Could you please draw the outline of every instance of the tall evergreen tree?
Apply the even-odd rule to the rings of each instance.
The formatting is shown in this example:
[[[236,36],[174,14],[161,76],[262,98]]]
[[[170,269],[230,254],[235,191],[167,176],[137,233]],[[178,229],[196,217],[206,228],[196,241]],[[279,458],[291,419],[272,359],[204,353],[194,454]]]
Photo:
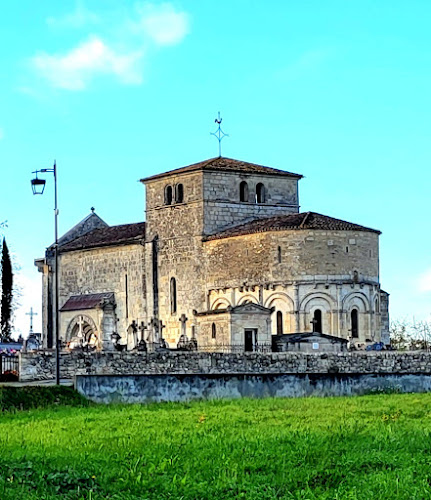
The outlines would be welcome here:
[[[11,339],[12,327],[11,323],[12,317],[13,280],[13,276],[12,265],[9,252],[5,238],[3,238],[1,265],[1,281],[2,285],[1,302],[1,318],[0,323],[1,329],[0,336],[2,341],[7,341]]]

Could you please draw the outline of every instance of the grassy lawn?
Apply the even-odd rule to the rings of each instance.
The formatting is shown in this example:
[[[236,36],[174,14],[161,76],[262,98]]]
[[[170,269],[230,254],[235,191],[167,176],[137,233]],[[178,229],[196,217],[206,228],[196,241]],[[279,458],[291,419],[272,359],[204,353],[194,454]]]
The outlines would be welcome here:
[[[230,498],[253,499],[431,499],[431,395],[398,395],[394,394],[349,398],[240,400],[142,406],[89,406],[63,407],[61,402],[48,408],[9,412],[0,415],[0,499],[182,499],[223,499]]]

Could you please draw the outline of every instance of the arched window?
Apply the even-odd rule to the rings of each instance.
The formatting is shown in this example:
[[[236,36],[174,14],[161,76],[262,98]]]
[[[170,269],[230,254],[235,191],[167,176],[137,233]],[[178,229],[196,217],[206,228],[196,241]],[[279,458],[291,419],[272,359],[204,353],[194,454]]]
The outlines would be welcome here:
[[[170,205],[172,204],[173,196],[173,191],[172,186],[169,185],[165,187],[165,205]]]
[[[212,323],[211,331],[211,335],[212,339],[216,339],[216,327],[215,323]]]
[[[258,183],[256,186],[256,203],[265,203],[265,188],[263,183]]]
[[[281,311],[277,311],[277,316],[276,314],[277,322],[277,335],[282,335],[283,333],[283,315]]]
[[[359,331],[358,314],[358,310],[354,308],[351,312],[351,328],[352,338],[358,338],[359,336]]]
[[[171,314],[175,314],[177,310],[177,292],[176,279],[172,277],[170,281],[170,298]]]
[[[184,191],[183,184],[177,184],[175,190],[175,199],[176,203],[183,203],[184,199]]]
[[[240,184],[240,201],[243,202],[247,202],[249,201],[249,197],[248,186],[247,182],[243,181]]]
[[[281,248],[282,247],[278,246],[277,251],[277,255],[278,263],[281,263],[282,261],[282,255]]]
[[[313,325],[313,332],[322,333],[322,312],[319,308],[314,311],[314,315],[312,323]]]

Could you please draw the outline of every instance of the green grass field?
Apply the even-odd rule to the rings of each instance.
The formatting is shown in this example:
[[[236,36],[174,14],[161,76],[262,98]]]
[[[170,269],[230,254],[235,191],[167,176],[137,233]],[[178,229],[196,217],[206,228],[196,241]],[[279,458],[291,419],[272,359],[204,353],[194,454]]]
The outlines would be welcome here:
[[[141,406],[84,406],[66,407],[56,404],[48,408],[23,411],[4,412],[0,417],[0,499],[181,499],[223,499],[230,498],[253,499],[431,499],[431,395],[400,395],[394,394],[350,398],[241,400]]]

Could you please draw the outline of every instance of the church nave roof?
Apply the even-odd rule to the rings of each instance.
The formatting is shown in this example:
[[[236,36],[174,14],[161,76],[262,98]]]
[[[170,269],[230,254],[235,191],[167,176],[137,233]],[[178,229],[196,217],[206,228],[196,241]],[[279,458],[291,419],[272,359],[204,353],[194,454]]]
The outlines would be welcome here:
[[[327,216],[312,212],[276,216],[267,218],[255,219],[246,223],[235,226],[205,237],[204,241],[219,239],[249,234],[261,232],[284,230],[324,230],[347,231],[356,231],[371,232],[381,234],[381,232],[375,229],[369,228],[356,224]]]
[[[60,246],[60,252],[105,246],[128,244],[140,241],[145,238],[145,222],[126,224],[95,229],[65,244]]]

